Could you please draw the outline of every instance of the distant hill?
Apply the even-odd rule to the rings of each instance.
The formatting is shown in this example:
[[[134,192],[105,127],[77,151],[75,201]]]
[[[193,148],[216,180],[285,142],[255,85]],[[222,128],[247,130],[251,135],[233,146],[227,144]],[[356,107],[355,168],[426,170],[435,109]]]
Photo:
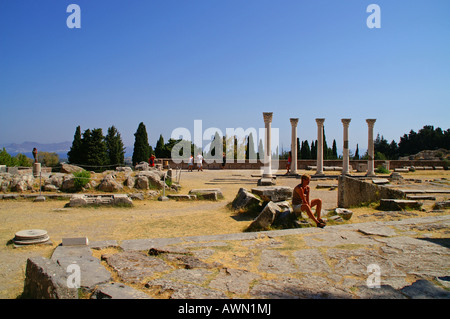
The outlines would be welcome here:
[[[32,152],[33,148],[37,148],[38,151],[49,152],[58,154],[60,158],[67,158],[67,153],[70,149],[72,142],[64,142],[44,144],[36,142],[27,141],[20,144],[13,143],[5,145],[0,145],[0,149],[4,147],[7,152],[13,156],[17,155],[19,153],[23,154],[33,159]]]
[[[14,156],[20,153],[25,155],[31,158],[33,158],[32,152],[33,148],[37,148],[38,152],[39,151],[54,153],[58,154],[60,159],[67,159],[67,153],[70,149],[72,145],[72,141],[61,142],[57,143],[52,143],[46,144],[35,142],[27,141],[19,144],[13,143],[4,145],[0,145],[0,150],[4,147],[7,152],[11,155]],[[133,146],[127,146],[125,156],[131,156],[132,154]]]

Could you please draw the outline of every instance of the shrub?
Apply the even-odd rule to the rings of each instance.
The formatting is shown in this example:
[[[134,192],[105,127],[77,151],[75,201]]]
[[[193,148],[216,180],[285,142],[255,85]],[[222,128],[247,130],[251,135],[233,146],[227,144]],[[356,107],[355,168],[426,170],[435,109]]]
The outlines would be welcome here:
[[[377,173],[384,174],[389,174],[390,172],[389,170],[382,165],[380,165],[376,168],[375,172]]]
[[[73,174],[75,178],[74,184],[76,190],[81,190],[84,186],[90,182],[91,175],[89,171],[82,171],[80,172],[74,172]]]

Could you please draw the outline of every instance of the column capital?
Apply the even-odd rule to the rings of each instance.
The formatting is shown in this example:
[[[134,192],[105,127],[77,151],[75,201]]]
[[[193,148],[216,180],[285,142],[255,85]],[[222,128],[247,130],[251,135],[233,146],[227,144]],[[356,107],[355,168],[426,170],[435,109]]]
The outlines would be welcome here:
[[[369,127],[373,127],[376,121],[376,119],[366,119],[366,121]]]
[[[266,123],[270,123],[272,122],[273,112],[263,112],[263,116],[265,124]]]
[[[323,126],[323,124],[325,120],[324,118],[317,118],[315,119],[318,126]]]
[[[290,122],[293,127],[297,126],[299,119],[297,118],[290,118]]]
[[[349,126],[349,125],[351,121],[351,119],[341,119],[342,122],[344,126]]]

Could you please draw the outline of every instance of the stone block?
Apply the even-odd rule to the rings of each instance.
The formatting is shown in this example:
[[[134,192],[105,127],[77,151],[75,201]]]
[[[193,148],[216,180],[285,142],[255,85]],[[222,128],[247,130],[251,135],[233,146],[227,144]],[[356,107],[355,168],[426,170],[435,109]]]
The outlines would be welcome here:
[[[113,204],[116,205],[127,205],[132,206],[133,204],[133,202],[131,198],[126,194],[115,194],[113,198]]]
[[[376,185],[359,179],[341,175],[338,180],[338,207],[343,208],[347,208],[380,200],[386,198],[404,199],[406,195],[403,191],[394,189],[381,185]]]
[[[108,283],[97,286],[90,299],[152,299],[151,297],[143,292],[121,283],[116,283]]]
[[[86,246],[90,243],[89,242],[87,237],[78,237],[76,238],[62,238],[62,246]]]
[[[111,281],[111,273],[101,265],[100,260],[92,256],[91,251],[88,246],[58,246],[53,253],[51,259],[53,261],[60,265],[65,271],[69,266],[75,264],[79,266],[80,270],[80,284],[82,288],[92,289],[97,285]]]
[[[292,198],[293,190],[293,188],[288,186],[259,186],[261,187],[252,188],[251,191],[254,194],[258,196],[264,201],[271,201],[275,202],[288,200]]]
[[[345,220],[349,220],[352,216],[353,212],[351,210],[340,208],[336,208],[335,211],[337,215],[341,217],[341,218]]]
[[[78,299],[78,289],[74,288],[69,288],[67,284],[68,274],[60,265],[53,261],[40,256],[32,257],[27,260],[23,297],[27,298],[34,299]]]
[[[281,213],[281,212],[285,210],[279,206],[275,203],[271,201],[264,207],[264,208],[260,214],[256,217],[250,225],[249,224],[248,230],[261,230],[266,229],[273,224],[273,223],[277,217],[277,215]]]
[[[379,209],[382,210],[391,211],[402,210],[407,208],[414,209],[419,209],[422,207],[423,203],[416,201],[412,200],[394,199],[381,199]]]
[[[169,194],[166,196],[170,199],[179,200],[193,200],[197,199],[197,195],[181,194]]]
[[[189,194],[193,195],[197,195],[197,198],[200,199],[214,199],[212,200],[222,199],[224,198],[223,194],[220,188],[213,188],[209,189],[193,189],[189,191]],[[214,193],[216,193],[216,195],[211,195]]]
[[[380,185],[388,184],[389,182],[389,180],[387,179],[377,178],[373,178],[372,181],[373,184]]]
[[[240,188],[237,195],[236,196],[231,205],[233,209],[238,210],[236,209],[241,209],[245,211],[260,204],[260,199],[258,198],[253,194],[249,192],[245,189],[244,188]]]

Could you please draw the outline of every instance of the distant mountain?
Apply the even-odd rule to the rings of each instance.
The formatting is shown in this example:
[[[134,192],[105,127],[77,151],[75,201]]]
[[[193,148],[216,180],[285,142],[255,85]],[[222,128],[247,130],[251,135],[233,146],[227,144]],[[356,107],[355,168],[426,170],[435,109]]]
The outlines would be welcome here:
[[[17,155],[19,153],[23,154],[31,158],[33,158],[32,152],[33,148],[37,148],[38,151],[40,151],[59,154],[58,155],[60,159],[67,159],[67,153],[70,149],[72,145],[72,142],[66,141],[67,142],[52,143],[46,144],[35,142],[27,141],[19,144],[13,143],[4,145],[0,145],[0,150],[4,147],[7,152],[13,156]],[[133,146],[127,146],[125,156],[132,156]]]
[[[33,148],[37,148],[38,152],[39,151],[54,153],[58,154],[60,158],[67,158],[67,153],[70,149],[72,145],[72,142],[64,142],[44,144],[36,142],[27,141],[20,144],[14,143],[9,144],[5,145],[0,145],[0,149],[4,147],[7,152],[13,156],[18,155],[16,154],[20,153],[32,158],[32,152]]]

